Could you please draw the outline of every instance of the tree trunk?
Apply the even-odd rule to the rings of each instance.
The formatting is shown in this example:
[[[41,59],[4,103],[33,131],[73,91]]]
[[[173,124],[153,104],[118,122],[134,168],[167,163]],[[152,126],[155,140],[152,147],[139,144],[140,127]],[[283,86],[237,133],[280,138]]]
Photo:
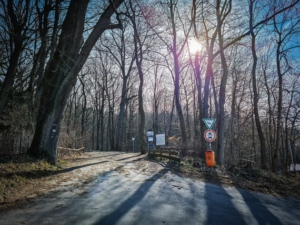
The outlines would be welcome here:
[[[155,67],[154,76],[154,82],[153,95],[154,93],[153,100],[153,128],[155,133],[158,132],[158,114],[159,100],[159,96],[157,96],[158,92],[158,84],[159,82],[157,76],[158,78],[158,67],[159,66]]]
[[[178,56],[175,52],[173,53],[174,57],[175,75],[174,84],[175,92],[174,90],[175,96],[175,104],[179,120],[181,133],[182,139],[182,145],[183,149],[187,150],[187,136],[186,127],[183,114],[181,105],[180,100],[180,87],[179,83],[180,79],[179,80],[180,74],[178,58]]]
[[[67,79],[69,71],[68,68],[74,67],[74,60],[80,50],[86,10],[89,0],[85,0],[79,2],[71,1],[66,17],[62,26],[62,31],[57,50],[50,62],[49,68],[46,72],[45,77],[46,82],[44,82],[35,132],[35,134],[30,148],[27,153],[30,155],[39,158],[45,158],[52,164],[56,164],[56,148],[64,109],[69,95],[76,82],[77,74],[71,74]]]
[[[99,107],[100,109],[99,103],[100,105],[98,98],[99,100],[99,96],[97,97],[96,98],[96,150],[100,150],[100,118],[101,114],[100,116],[101,113]],[[96,94],[98,94],[97,92]]]
[[[60,131],[60,127],[65,106],[69,95],[72,88],[76,82],[78,74],[85,62],[92,48],[100,36],[106,29],[119,28],[119,25],[110,25],[110,17],[114,13],[116,8],[121,4],[122,0],[116,0],[114,7],[110,5],[106,8],[89,36],[82,47],[82,37],[84,30],[85,16],[89,0],[75,1],[77,0],[71,0],[67,14],[63,23],[59,42],[56,50],[45,72],[43,87],[35,132],[28,154],[37,158],[43,158],[55,166],[57,156],[56,152],[57,142]]]
[[[80,82],[82,86],[83,96],[82,110],[81,121],[81,138],[84,138],[85,132],[86,110],[87,102],[87,98],[85,90],[85,85],[83,80],[81,79],[80,78]]]
[[[219,93],[219,114],[217,115],[218,121],[218,155],[217,160],[220,166],[224,166],[225,160],[224,162],[225,152],[224,140],[225,126],[225,111],[224,107],[225,103],[225,98],[226,88],[228,76],[228,68],[227,64],[223,47],[223,41],[222,28],[223,22],[227,15],[230,13],[231,9],[231,0],[228,1],[223,4],[228,4],[228,10],[222,14],[221,15],[220,6],[221,1],[219,0],[217,4],[217,21],[218,38],[219,42],[220,54],[222,66],[223,71],[221,81]],[[225,9],[225,6],[221,7]]]
[[[265,86],[267,95],[268,109],[268,130],[267,134],[269,139],[268,141],[268,145],[269,151],[270,152],[267,158],[271,161],[273,154],[273,152],[275,148],[274,146],[275,142],[273,137],[272,128],[272,122],[273,112],[271,104],[271,93],[270,88],[268,84],[267,75],[266,70],[268,69],[264,68],[263,71]]]
[[[135,49],[134,49],[136,65],[138,70],[139,79],[140,83],[139,82],[138,97],[138,109],[140,116],[139,130],[138,141],[141,154],[145,154],[146,152],[146,147],[144,139],[145,133],[145,114],[143,106],[143,94],[144,78],[144,74],[142,69],[143,57],[143,47],[139,34],[136,22],[136,15],[131,0],[130,2],[130,6],[132,11],[132,15],[130,18],[133,24],[134,36],[134,45]]]
[[[205,129],[202,121],[203,115],[202,93],[202,83],[200,67],[199,60],[199,52],[197,52],[195,56],[194,62],[195,66],[195,72],[197,88],[197,98],[199,110],[199,119],[200,133],[199,137],[200,141],[198,142],[202,145],[199,147],[200,155],[200,156],[204,158],[204,153],[206,149],[205,141],[203,136],[204,132],[204,128]]]
[[[279,39],[277,42],[276,57],[276,63],[278,79],[278,92],[277,111],[276,131],[276,140],[275,149],[274,153],[272,157],[272,171],[275,172],[280,166],[280,148],[282,147],[281,142],[281,132],[282,102],[282,93],[283,79],[283,75],[281,71],[281,67],[280,62],[281,52],[280,50],[282,42],[281,37],[281,33],[279,32],[278,31]]]
[[[252,70],[251,73],[252,77],[253,93],[253,108],[255,117],[255,121],[259,138],[260,142],[261,151],[261,168],[265,170],[266,168],[267,170],[266,153],[266,146],[265,139],[260,121],[259,117],[258,106],[258,93],[257,89],[256,72],[257,63],[256,46],[256,35],[254,34],[253,27],[253,4],[252,0],[250,2],[250,19],[249,24],[250,22],[251,45],[253,60]]]
[[[175,6],[171,0],[170,6],[171,20],[172,24],[173,42],[172,49],[174,64],[174,74],[175,72],[174,86],[175,104],[179,120],[181,133],[182,143],[182,147],[185,151],[184,152],[185,155],[187,148],[187,135],[185,122],[180,101],[180,72],[179,59],[179,55],[177,51],[177,36],[175,23],[174,16],[174,10]]]
[[[199,111],[199,116],[198,121],[199,119],[199,129],[200,133],[199,135],[196,127],[196,123],[194,124],[195,128],[195,135],[200,138],[199,139],[200,146],[198,147],[199,155],[199,156],[203,158],[206,156],[204,155],[206,148],[206,142],[203,136],[204,132],[204,123],[202,122],[203,116],[203,111],[202,90],[202,80],[201,75],[200,64],[199,51],[197,51],[194,58],[195,73],[195,77],[197,90],[197,99]],[[194,31],[194,35],[195,35],[197,42],[200,39],[198,30],[197,29],[196,21],[197,15],[197,7],[196,0],[193,0],[192,15],[192,23]]]
[[[127,82],[128,78],[127,76],[123,76],[123,81],[121,97],[120,108],[119,116],[118,120],[118,124],[117,141],[117,151],[123,151],[123,140],[124,128],[125,114],[126,98],[126,94]]]

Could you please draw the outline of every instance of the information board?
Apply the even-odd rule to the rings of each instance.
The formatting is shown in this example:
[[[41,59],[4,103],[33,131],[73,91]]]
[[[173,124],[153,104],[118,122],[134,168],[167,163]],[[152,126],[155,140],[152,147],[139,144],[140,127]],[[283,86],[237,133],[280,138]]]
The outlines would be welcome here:
[[[156,146],[159,146],[167,144],[165,142],[165,134],[157,134],[156,137]]]
[[[147,131],[147,136],[149,137],[150,136],[154,136],[154,131],[150,130]]]
[[[152,136],[148,136],[148,142],[153,142],[154,140]]]

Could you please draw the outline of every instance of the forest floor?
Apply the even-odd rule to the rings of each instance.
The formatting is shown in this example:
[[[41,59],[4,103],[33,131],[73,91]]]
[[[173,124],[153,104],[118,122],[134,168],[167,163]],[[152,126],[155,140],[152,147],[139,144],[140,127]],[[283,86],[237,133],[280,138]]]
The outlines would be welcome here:
[[[242,167],[232,166],[228,168],[208,168],[198,163],[192,163],[190,159],[186,159],[179,165],[160,158],[149,159],[147,155],[142,155],[138,153],[110,152],[95,152],[76,153],[64,157],[58,160],[58,166],[52,166],[44,161],[32,159],[26,156],[16,157],[0,157],[0,212],[17,207],[23,204],[48,193],[58,191],[71,186],[84,189],[85,185],[96,179],[100,175],[114,170],[120,173],[127,173],[121,168],[129,163],[133,163],[142,171],[147,171],[158,170],[167,165],[171,170],[179,176],[187,177],[193,180],[199,180],[219,185],[223,187],[233,187],[267,194],[279,197],[300,199],[300,176],[291,175],[285,176],[247,167]]]

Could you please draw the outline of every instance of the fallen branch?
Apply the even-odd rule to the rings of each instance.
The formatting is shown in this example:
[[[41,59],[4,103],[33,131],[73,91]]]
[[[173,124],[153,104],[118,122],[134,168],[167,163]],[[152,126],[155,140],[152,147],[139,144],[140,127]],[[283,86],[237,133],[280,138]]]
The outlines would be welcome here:
[[[75,152],[79,153],[80,156],[82,151],[83,154],[84,150],[84,147],[77,149],[68,148],[62,147],[58,147],[56,148],[62,152],[62,150],[63,151],[67,151],[69,156],[71,156],[70,152]],[[61,152],[61,157],[62,155],[62,154]]]
[[[83,150],[84,152],[84,147],[77,149],[68,148],[62,147],[57,147],[57,149],[59,149],[71,151],[79,151]]]

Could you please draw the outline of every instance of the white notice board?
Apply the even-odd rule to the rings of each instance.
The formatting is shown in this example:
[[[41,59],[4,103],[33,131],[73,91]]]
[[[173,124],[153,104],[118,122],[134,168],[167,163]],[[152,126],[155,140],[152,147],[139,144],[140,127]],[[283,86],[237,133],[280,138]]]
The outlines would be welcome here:
[[[153,142],[153,137],[149,136],[148,138],[148,142]]]
[[[149,130],[148,132],[147,130],[147,137],[152,136],[154,136],[154,131]]]
[[[157,134],[156,137],[156,143],[157,147],[159,145],[165,145],[165,134]]]

